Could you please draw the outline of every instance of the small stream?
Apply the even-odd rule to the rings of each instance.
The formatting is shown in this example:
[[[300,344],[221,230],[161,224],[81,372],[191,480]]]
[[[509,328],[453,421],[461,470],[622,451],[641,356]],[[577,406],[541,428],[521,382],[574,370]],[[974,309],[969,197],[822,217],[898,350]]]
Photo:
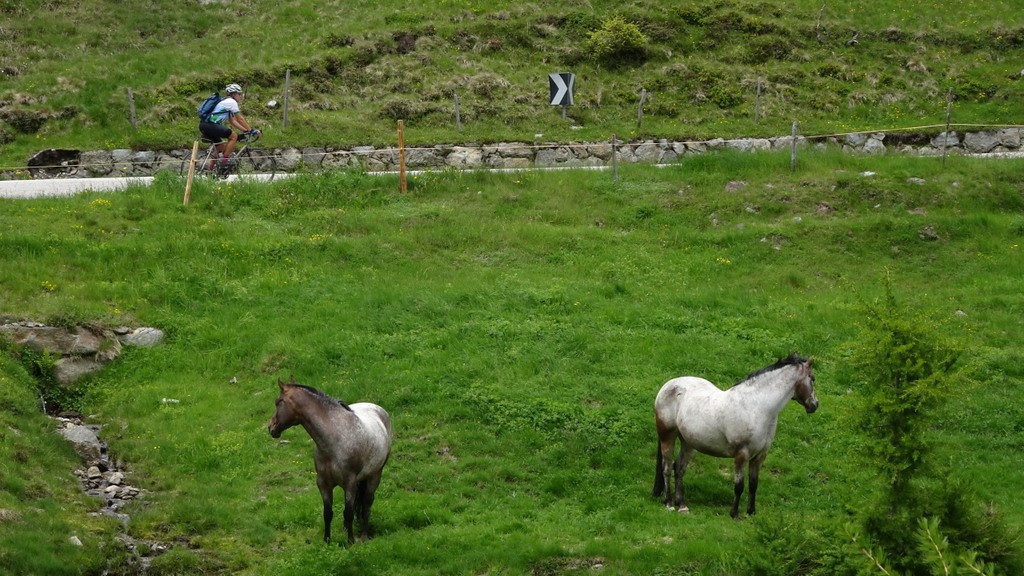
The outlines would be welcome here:
[[[102,501],[100,510],[91,514],[114,517],[121,522],[122,530],[117,537],[129,554],[129,563],[141,574],[147,571],[152,560],[170,548],[169,544],[148,540],[136,539],[127,532],[131,517],[122,510],[131,502],[145,497],[145,491],[130,484],[126,471],[121,469],[116,460],[110,458],[107,444],[100,438],[101,426],[84,424],[78,415],[61,415],[54,418],[58,425],[58,430],[75,448],[76,452],[82,457],[83,467],[76,469],[73,473],[79,480],[83,492]]]

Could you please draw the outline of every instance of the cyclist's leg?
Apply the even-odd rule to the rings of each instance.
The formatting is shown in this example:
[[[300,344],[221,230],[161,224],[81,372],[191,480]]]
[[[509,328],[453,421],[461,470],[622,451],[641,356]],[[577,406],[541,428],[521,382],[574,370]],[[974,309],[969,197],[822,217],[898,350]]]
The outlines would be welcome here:
[[[231,151],[225,149],[230,147],[235,135],[231,129],[223,125],[209,122],[202,122],[200,125],[200,132],[206,141],[213,143],[216,147],[217,155],[227,158]],[[229,139],[227,143],[223,140]]]
[[[229,130],[231,135],[227,136],[227,140],[226,145],[223,151],[222,160],[223,163],[230,163],[232,158],[233,151],[238,138],[237,133]]]

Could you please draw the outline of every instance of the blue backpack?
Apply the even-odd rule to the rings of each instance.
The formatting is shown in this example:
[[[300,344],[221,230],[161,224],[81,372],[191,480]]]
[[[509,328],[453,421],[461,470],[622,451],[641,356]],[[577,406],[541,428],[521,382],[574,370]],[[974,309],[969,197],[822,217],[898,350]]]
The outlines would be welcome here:
[[[201,122],[210,122],[210,117],[216,106],[222,99],[219,93],[215,92],[204,100],[202,104],[198,108],[198,115]]]

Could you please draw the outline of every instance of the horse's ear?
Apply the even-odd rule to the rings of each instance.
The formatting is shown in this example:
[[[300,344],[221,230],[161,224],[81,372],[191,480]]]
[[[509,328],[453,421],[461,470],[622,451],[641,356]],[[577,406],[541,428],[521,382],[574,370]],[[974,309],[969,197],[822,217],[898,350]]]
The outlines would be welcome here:
[[[291,375],[290,384],[293,385],[297,385],[294,375]]]
[[[813,357],[809,357],[807,361],[807,364],[808,368],[812,368],[814,363],[814,359]]]
[[[279,388],[283,391],[284,389],[286,384],[279,378],[278,381]]]

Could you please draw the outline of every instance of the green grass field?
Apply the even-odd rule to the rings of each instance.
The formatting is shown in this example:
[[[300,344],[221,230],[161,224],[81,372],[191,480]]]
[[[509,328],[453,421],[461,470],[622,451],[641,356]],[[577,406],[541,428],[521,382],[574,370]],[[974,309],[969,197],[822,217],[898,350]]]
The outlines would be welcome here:
[[[948,92],[953,93],[952,123],[971,125],[1020,125],[1024,110],[1020,63],[1024,60],[1024,29],[1016,16],[1019,6],[1012,0],[958,2],[954,7],[931,1],[881,0],[868,6],[806,0],[687,2],[577,0],[559,3],[451,0],[414,5],[397,1],[236,0],[211,3],[127,0],[2,0],[0,8],[0,169],[14,171],[42,148],[184,150],[195,139],[195,106],[229,82],[241,82],[249,93],[243,111],[266,133],[266,147],[395,145],[397,120],[404,120],[407,144],[530,141],[606,141],[612,133],[623,139],[701,139],[788,135],[795,120],[807,136],[943,125]],[[548,73],[576,73],[575,103],[565,120],[549,102]],[[614,21],[633,27],[637,35],[605,33]],[[288,125],[284,126],[285,75],[291,71]],[[133,94],[138,129],[130,126],[129,88]],[[454,98],[459,97],[462,130],[455,129]],[[641,89],[647,91],[642,122],[637,123]]]
[[[112,452],[147,496],[129,509],[131,536],[172,546],[151,565],[150,574],[774,574],[878,574],[841,528],[855,524],[883,484],[865,457],[865,439],[852,426],[862,381],[853,367],[850,346],[863,336],[865,310],[891,287],[902,307],[936,323],[974,369],[930,429],[936,469],[969,487],[972,505],[1010,533],[998,569],[1008,575],[1024,563],[1014,536],[1022,529],[1020,380],[1024,364],[1019,352],[1024,198],[1018,161],[900,158],[806,154],[791,174],[788,155],[722,154],[691,157],[671,168],[624,166],[617,182],[609,172],[429,173],[413,178],[402,196],[396,179],[341,172],[258,185],[200,185],[182,207],[183,182],[163,175],[152,187],[58,199],[0,202],[0,315],[65,325],[81,322],[160,327],[169,337],[159,348],[132,350],[89,382],[78,409],[103,427]],[[731,521],[731,462],[698,455],[687,477],[690,516],[667,512],[650,495],[654,463],[653,398],[663,381],[682,374],[702,375],[725,387],[792,350],[815,357],[820,410],[809,416],[797,405],[786,408],[760,484],[758,516]],[[77,493],[74,456],[37,412],[33,379],[21,363],[5,359],[0,370],[0,561],[16,574],[132,574],[116,541],[117,521],[87,516],[99,504]],[[377,538],[354,546],[324,545],[310,439],[298,428],[273,441],[266,432],[280,378],[293,376],[342,400],[378,402],[392,413],[397,438],[374,509]]]

